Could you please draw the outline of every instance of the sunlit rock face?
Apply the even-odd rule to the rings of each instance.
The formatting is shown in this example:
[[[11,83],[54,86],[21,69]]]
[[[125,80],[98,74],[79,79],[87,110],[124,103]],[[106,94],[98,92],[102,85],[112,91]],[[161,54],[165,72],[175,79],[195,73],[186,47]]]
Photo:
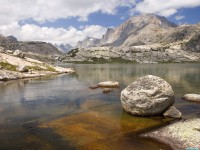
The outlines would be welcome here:
[[[160,115],[171,106],[173,105],[174,101],[174,93],[170,85],[164,80],[159,77],[150,75],[148,75],[138,79],[129,86],[122,91],[121,94],[121,100],[123,108],[129,113],[133,115],[140,116],[153,116]]]
[[[125,22],[119,26],[114,28],[109,28],[105,34],[101,39],[87,38],[77,44],[78,50],[75,57],[66,57],[66,60],[71,61],[83,61],[92,60],[95,58],[102,58],[108,60],[114,58],[121,58],[127,60],[134,61],[140,63],[170,62],[188,62],[199,61],[200,55],[199,53],[200,49],[199,41],[200,41],[200,25],[176,25],[165,18],[154,14],[142,14],[144,15],[135,16],[129,19]]]

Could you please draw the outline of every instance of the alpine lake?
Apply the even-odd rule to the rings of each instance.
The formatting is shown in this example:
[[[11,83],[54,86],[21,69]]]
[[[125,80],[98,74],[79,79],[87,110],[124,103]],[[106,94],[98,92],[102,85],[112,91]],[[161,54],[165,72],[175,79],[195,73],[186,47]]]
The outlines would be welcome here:
[[[74,150],[162,150],[172,150],[167,145],[151,139],[141,137],[140,134],[153,129],[169,124],[175,120],[161,116],[155,117],[135,117],[130,115],[123,110],[120,100],[120,92],[138,78],[149,74],[158,76],[166,80],[172,87],[175,93],[176,102],[175,107],[182,112],[184,119],[200,117],[200,104],[185,101],[180,98],[185,94],[192,93],[200,94],[200,64],[188,64],[183,64],[61,64],[65,67],[73,67],[76,73],[33,79],[29,79],[10,81],[0,83],[0,150]],[[99,82],[109,80],[118,81],[121,87],[112,89],[109,93],[104,93],[102,88],[92,89],[88,88],[92,85],[97,85]]]

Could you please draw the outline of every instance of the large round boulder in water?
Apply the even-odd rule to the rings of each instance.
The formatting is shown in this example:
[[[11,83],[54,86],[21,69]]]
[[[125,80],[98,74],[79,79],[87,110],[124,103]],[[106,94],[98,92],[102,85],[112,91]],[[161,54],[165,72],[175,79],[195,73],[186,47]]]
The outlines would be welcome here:
[[[129,113],[133,115],[140,116],[151,116],[162,115],[166,110],[172,106],[175,100],[174,99],[174,93],[170,85],[164,80],[159,77],[151,75],[147,75],[138,79],[129,86],[122,91],[121,94],[121,100],[123,108]]]

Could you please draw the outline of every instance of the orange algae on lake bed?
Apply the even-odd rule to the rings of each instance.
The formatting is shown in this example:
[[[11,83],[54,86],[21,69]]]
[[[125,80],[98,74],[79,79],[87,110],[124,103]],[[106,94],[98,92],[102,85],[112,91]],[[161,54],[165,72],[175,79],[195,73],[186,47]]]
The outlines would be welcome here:
[[[40,125],[41,128],[51,128],[59,135],[69,142],[72,146],[82,150],[112,150],[120,150],[124,149],[131,150],[137,149],[136,143],[128,134],[134,134],[142,131],[145,129],[158,126],[165,123],[165,121],[170,121],[168,120],[156,119],[135,117],[131,116],[122,110],[123,111],[118,111],[122,108],[118,105],[107,105],[103,107],[92,108],[94,109],[77,114],[70,115],[56,120],[51,121],[47,123]],[[150,141],[150,150],[152,148],[158,149],[155,144],[153,148]],[[159,143],[157,146],[163,146]],[[141,140],[138,144],[142,144]]]

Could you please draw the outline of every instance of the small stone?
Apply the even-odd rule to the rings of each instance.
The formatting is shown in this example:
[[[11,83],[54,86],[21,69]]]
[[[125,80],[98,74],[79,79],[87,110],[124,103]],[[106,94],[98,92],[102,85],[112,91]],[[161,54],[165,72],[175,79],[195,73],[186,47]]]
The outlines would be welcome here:
[[[22,53],[23,52],[19,50],[15,50],[13,54],[14,55],[21,58],[24,58],[26,56]]]
[[[183,96],[182,99],[189,101],[196,102],[200,102],[200,95],[198,94],[187,94]]]
[[[119,82],[113,81],[104,81],[106,82],[101,82],[97,85],[100,87],[119,87]]]
[[[163,115],[163,116],[173,118],[177,118],[178,119],[182,118],[182,113],[173,106],[171,106]]]
[[[29,71],[27,67],[25,66],[19,66],[15,69],[17,69],[17,71],[22,72],[28,72]]]

